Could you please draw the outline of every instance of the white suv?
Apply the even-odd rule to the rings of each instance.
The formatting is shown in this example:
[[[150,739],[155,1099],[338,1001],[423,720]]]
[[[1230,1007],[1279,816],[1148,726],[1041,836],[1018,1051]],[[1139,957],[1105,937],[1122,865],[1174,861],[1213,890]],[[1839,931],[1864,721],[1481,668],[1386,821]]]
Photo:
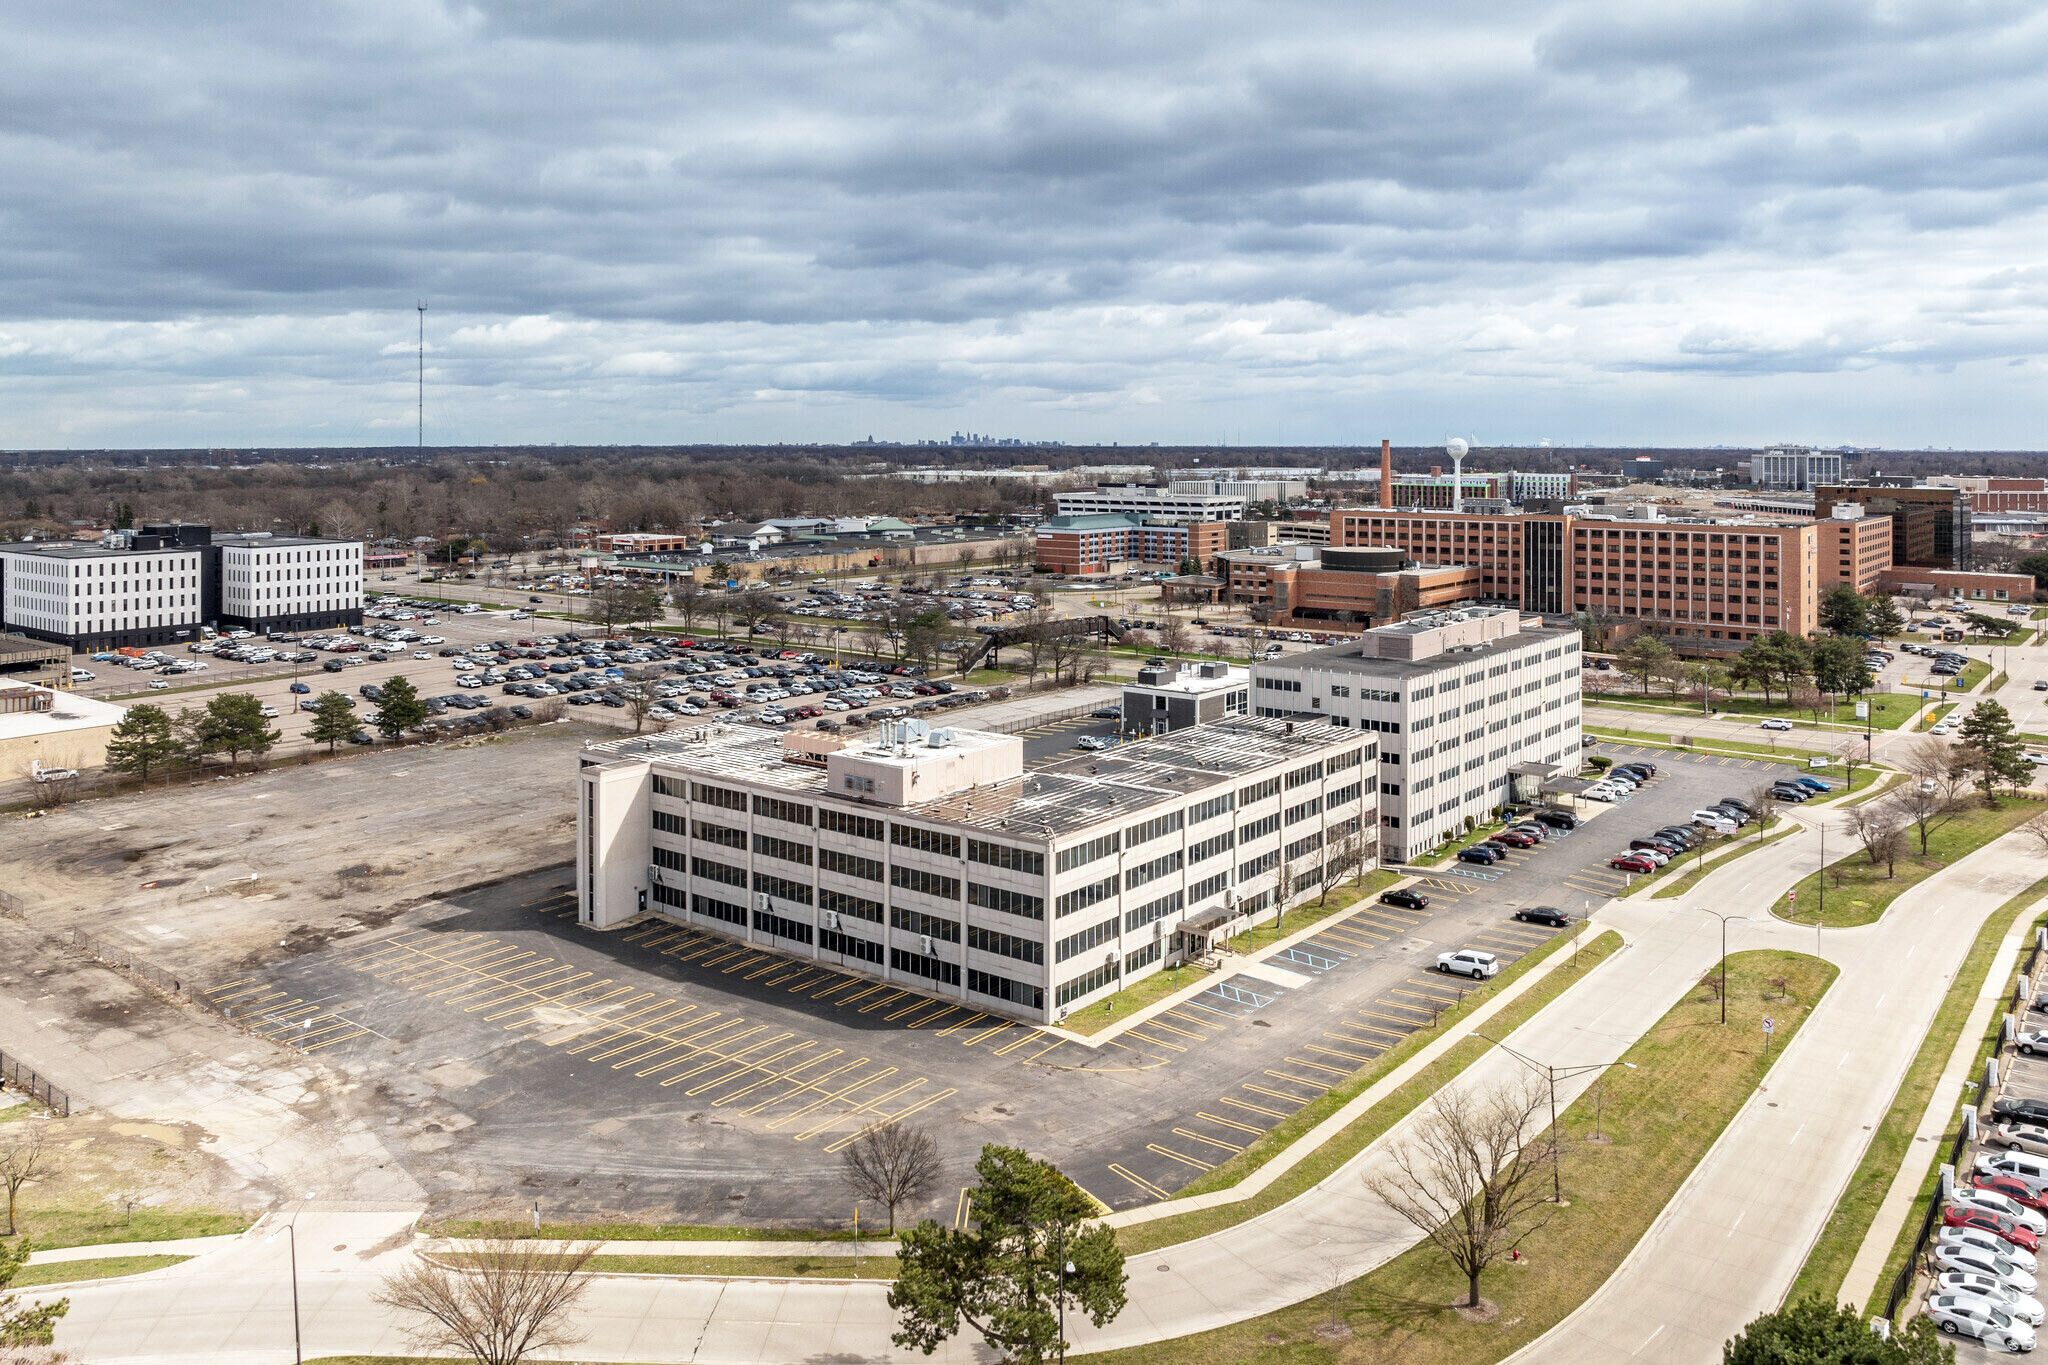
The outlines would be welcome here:
[[[1471,949],[1462,949],[1437,955],[1436,970],[1449,974],[1464,975],[1476,980],[1491,978],[1498,973],[1500,964],[1496,956],[1489,952]]]

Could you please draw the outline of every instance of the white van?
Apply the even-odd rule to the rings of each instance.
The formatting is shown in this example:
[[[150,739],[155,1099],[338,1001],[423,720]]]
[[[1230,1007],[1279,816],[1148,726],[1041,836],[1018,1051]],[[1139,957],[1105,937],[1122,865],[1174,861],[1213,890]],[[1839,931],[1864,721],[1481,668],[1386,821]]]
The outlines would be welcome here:
[[[2024,1184],[2035,1194],[2039,1195],[2048,1190],[2048,1158],[2015,1151],[1991,1152],[1979,1153],[1975,1165],[1976,1175],[2008,1175]]]
[[[70,671],[70,678],[75,683],[93,681],[97,677],[94,673],[86,669],[74,666]]]

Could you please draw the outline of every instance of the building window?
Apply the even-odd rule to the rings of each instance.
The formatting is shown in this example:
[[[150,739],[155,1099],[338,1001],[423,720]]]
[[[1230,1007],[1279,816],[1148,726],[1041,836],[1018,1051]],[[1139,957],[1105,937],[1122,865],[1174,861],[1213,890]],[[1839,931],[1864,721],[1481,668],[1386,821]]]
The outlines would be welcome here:
[[[743,793],[700,783],[691,783],[692,799],[698,802],[742,812],[747,810],[747,796]]]
[[[959,858],[961,853],[961,840],[956,835],[893,823],[891,827],[891,843],[897,846],[933,853],[948,858]]]
[[[813,926],[781,916],[772,912],[757,909],[753,915],[753,927],[758,932],[764,932],[776,937],[794,940],[809,945],[813,940]]]
[[[1226,870],[1189,886],[1186,893],[1189,901],[1197,901],[1227,889],[1230,873]]]
[[[812,850],[810,846],[758,833],[753,836],[753,849],[756,854],[809,866],[812,860]]]
[[[960,982],[960,967],[955,964],[898,949],[892,948],[890,953],[891,965],[894,970],[918,976],[951,986],[957,986]]]
[[[1240,789],[1237,794],[1237,805],[1242,808],[1277,795],[1281,788],[1281,778],[1275,777]]]
[[[701,857],[693,857],[689,860],[691,875],[743,889],[747,886],[747,876],[744,870]]]
[[[1238,829],[1238,843],[1248,844],[1279,831],[1282,817],[1276,813],[1248,823]]]
[[[818,828],[878,842],[883,838],[884,822],[878,819],[856,815],[826,807],[818,812]]]
[[[878,924],[884,921],[884,908],[881,903],[840,891],[820,888],[818,901],[820,909],[845,917],[850,917]]]
[[[807,883],[800,883],[765,873],[757,872],[753,874],[753,890],[780,899],[793,901],[806,905],[813,904],[813,887]]]
[[[820,951],[834,953],[879,966],[884,955],[880,944],[829,929],[819,930],[818,941]]]
[[[704,895],[691,895],[690,908],[693,914],[726,922],[743,927],[748,923],[747,912],[740,906]]]
[[[967,856],[969,861],[1035,876],[1043,876],[1045,861],[1042,852],[971,839],[967,843]]]
[[[968,899],[970,904],[1004,913],[1035,920],[1043,920],[1043,899],[1035,895],[977,883],[970,880],[968,884]]]
[[[1124,928],[1127,932],[1136,930],[1147,924],[1183,909],[1185,904],[1184,893],[1179,890],[1139,908],[1126,912]]]
[[[1055,955],[1056,961],[1065,962],[1079,954],[1109,941],[1118,935],[1118,920],[1111,918],[1069,936],[1059,941]]]
[[[1192,865],[1229,850],[1234,847],[1234,837],[1232,831],[1226,830],[1219,834],[1190,846],[1188,850],[1188,862]]]
[[[1002,976],[969,968],[967,973],[968,989],[972,992],[1036,1010],[1043,1010],[1043,988],[1033,984],[1018,982]]]
[[[701,841],[716,844],[742,852],[747,848],[748,840],[744,831],[721,826],[698,820],[691,823],[692,836]]]
[[[1187,819],[1189,825],[1199,824],[1216,816],[1230,812],[1233,808],[1233,797],[1229,792],[1197,804],[1189,808]]]
[[[1320,814],[1322,807],[1322,797],[1316,797],[1288,809],[1285,813],[1285,823],[1290,825]]]
[[[1126,974],[1132,973],[1159,960],[1162,955],[1163,946],[1161,942],[1155,941],[1127,955],[1124,961],[1124,969]]]
[[[967,933],[967,946],[972,949],[1005,956],[1036,965],[1043,965],[1043,944],[1037,941],[1014,936],[975,926],[969,926]]]
[[[819,849],[818,853],[819,865],[822,871],[837,873],[870,881],[881,882],[884,878],[882,861],[829,849]]]
[[[890,920],[893,927],[912,933],[951,943],[960,942],[961,928],[957,922],[904,907],[892,906],[890,910]]]
[[[1057,871],[1063,873],[1119,852],[1119,835],[1111,833],[1059,851],[1056,859]]]
[[[1117,878],[1112,876],[1061,895],[1056,902],[1056,917],[1065,917],[1099,903],[1115,895],[1117,888]]]
[[[1109,963],[1073,980],[1060,985],[1056,991],[1056,1002],[1062,1006],[1091,993],[1118,979],[1118,966],[1114,963]]]
[[[956,878],[902,865],[893,865],[890,870],[891,886],[946,900],[958,900],[961,882]]]
[[[1176,850],[1139,866],[1128,868],[1125,874],[1125,889],[1132,889],[1181,870],[1184,856],[1180,850]]]
[[[753,800],[754,815],[780,820],[808,827],[812,824],[812,806],[774,798],[756,796]]]

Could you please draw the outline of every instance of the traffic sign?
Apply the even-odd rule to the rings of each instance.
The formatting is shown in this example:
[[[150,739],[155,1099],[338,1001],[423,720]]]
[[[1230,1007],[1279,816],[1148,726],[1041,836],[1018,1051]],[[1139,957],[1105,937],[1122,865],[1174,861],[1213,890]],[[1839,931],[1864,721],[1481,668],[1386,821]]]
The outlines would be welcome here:
[[[1764,1034],[1769,1035],[1775,1032],[1774,1020],[1766,1016],[1762,1021],[1762,1030]]]

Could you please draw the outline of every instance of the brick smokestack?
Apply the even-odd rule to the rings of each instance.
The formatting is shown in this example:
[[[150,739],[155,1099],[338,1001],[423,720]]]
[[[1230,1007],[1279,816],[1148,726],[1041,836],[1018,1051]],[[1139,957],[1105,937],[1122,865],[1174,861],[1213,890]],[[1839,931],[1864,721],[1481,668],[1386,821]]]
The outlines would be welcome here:
[[[1381,451],[1379,498],[1379,506],[1383,509],[1390,509],[1394,507],[1392,486],[1393,468],[1390,439],[1383,439]]]

